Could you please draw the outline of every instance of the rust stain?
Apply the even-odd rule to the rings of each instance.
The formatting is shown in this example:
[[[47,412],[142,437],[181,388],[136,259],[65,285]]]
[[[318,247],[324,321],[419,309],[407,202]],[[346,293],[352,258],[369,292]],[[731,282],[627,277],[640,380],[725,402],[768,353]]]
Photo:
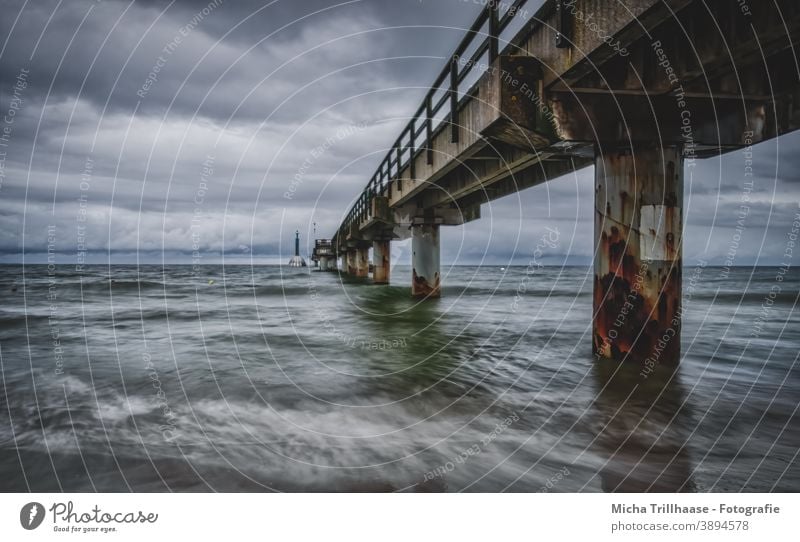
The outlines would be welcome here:
[[[438,271],[434,275],[433,283],[431,284],[426,277],[417,274],[416,267],[412,271],[412,295],[416,297],[436,298],[440,296],[440,277]]]
[[[680,353],[681,299],[682,165],[676,149],[637,148],[602,154],[596,165],[596,216],[597,240],[594,283],[594,300],[595,318],[593,343],[595,354],[603,357],[640,363],[651,370],[654,363],[670,365],[679,362]]]
[[[356,276],[358,272],[357,263],[357,254],[353,251],[347,251],[346,261],[347,269],[348,274]]]
[[[382,241],[380,245],[383,245],[381,250],[374,252],[375,257],[380,251],[380,260],[375,260],[374,275],[373,280],[377,283],[389,283],[390,263],[390,257],[389,252],[390,248],[389,241]]]
[[[369,273],[369,269],[368,254],[366,250],[362,248],[356,251],[356,275],[359,277],[367,277]]]
[[[631,266],[622,266],[620,274],[613,265],[604,276],[595,275],[594,302],[596,309],[595,321],[594,350],[596,354],[618,360],[641,362],[652,356],[659,342],[666,336],[670,338],[658,353],[658,362],[671,363],[678,361],[680,349],[681,268],[679,262],[668,262],[662,270],[657,262],[648,265],[658,268],[654,276],[650,267],[644,272],[637,270],[631,271]]]
[[[673,224],[681,216],[679,211],[669,209],[664,217],[666,230],[671,234],[666,236],[665,250],[668,260],[642,261],[639,254],[639,233],[629,225],[635,215],[627,206],[633,200],[627,192],[619,191],[622,204],[621,212],[626,216],[626,221],[609,220],[611,207],[607,200],[605,205],[609,215],[597,214],[596,219],[603,229],[599,233],[596,270],[594,281],[594,300],[595,314],[593,348],[596,355],[616,360],[642,363],[657,356],[659,363],[671,364],[679,361],[680,345],[681,262],[679,241],[672,232],[680,230],[680,224]],[[651,235],[655,236],[656,232],[649,228]]]
[[[624,223],[626,223],[626,213],[628,197],[630,195],[624,190],[620,192],[620,215],[621,219],[620,220]]]
[[[382,255],[381,262],[381,267],[386,270],[388,270],[390,265],[390,258],[388,254],[388,251],[384,250]]]

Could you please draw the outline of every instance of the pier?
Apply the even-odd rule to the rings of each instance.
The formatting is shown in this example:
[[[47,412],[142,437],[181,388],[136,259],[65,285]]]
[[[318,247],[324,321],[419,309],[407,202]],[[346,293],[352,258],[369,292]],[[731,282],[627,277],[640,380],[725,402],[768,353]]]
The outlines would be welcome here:
[[[331,239],[315,239],[315,246],[312,252],[311,260],[315,262],[317,268],[321,271],[333,271],[337,270],[337,266],[336,253]]]
[[[726,0],[581,0],[547,1],[511,36],[514,18],[524,17],[527,0],[517,0],[506,5],[490,2],[480,13],[385,156],[330,240],[317,240],[314,258],[321,268],[330,269],[339,257],[343,273],[365,278],[369,276],[368,249],[373,249],[373,283],[389,283],[391,241],[412,238],[412,296],[435,299],[441,295],[440,228],[480,219],[482,204],[563,176],[590,165],[595,167],[593,347],[597,357],[643,361],[659,349],[659,363],[676,364],[680,357],[684,172],[703,159],[738,150],[797,129],[800,119],[797,44],[800,33],[800,3],[790,0],[745,3]]]

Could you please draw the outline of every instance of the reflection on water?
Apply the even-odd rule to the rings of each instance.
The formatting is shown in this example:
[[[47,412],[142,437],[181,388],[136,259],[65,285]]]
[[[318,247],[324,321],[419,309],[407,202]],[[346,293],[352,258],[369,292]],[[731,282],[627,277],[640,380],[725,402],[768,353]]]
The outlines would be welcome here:
[[[642,377],[640,366],[601,361],[594,366],[597,394],[594,406],[597,415],[602,421],[602,426],[596,437],[600,455],[608,458],[600,473],[603,490],[609,492],[681,492],[695,490],[691,478],[691,464],[687,448],[691,418],[686,394],[681,382],[680,370],[662,366],[646,378]]]

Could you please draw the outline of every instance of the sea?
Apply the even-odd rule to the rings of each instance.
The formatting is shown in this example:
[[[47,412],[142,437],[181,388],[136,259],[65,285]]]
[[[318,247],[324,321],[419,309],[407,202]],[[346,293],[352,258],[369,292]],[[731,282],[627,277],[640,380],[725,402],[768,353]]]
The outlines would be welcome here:
[[[0,490],[44,492],[627,492],[752,492],[800,490],[800,309],[800,274],[794,269],[771,267],[716,268],[702,264],[685,266],[682,358],[677,368],[661,364],[649,375],[636,363],[596,359],[592,352],[592,267],[443,266],[441,299],[411,299],[411,269],[397,265],[387,286],[333,272],[278,266],[105,265],[89,266],[5,265],[0,270]]]

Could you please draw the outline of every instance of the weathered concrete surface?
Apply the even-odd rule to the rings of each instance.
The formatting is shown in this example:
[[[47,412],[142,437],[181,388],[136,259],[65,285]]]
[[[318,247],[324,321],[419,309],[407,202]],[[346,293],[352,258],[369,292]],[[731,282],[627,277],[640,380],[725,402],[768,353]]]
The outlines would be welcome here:
[[[642,362],[649,360],[649,365],[678,363],[680,357],[682,237],[683,170],[681,149],[677,147],[658,148],[648,147],[598,153],[596,161],[595,189],[594,338],[594,352],[601,357]]]
[[[682,167],[693,168],[695,160],[732,151],[800,129],[800,82],[797,65],[800,36],[800,2],[793,0],[742,3],[729,0],[577,0],[568,4],[569,16],[556,13],[554,1],[548,0],[488,65],[482,64],[479,31],[465,38],[370,179],[332,239],[337,251],[385,239],[413,236],[413,295],[435,297],[440,295],[438,232],[439,225],[459,225],[480,218],[482,204],[595,164],[597,168],[594,350],[599,356],[635,360],[651,365],[676,363],[680,355]],[[479,70],[478,80],[467,89],[465,83],[473,68]]]
[[[369,271],[368,248],[358,248],[355,252],[355,275],[358,277],[368,277]]]
[[[436,298],[441,296],[440,259],[440,248],[439,225],[419,224],[412,226],[412,296],[417,297]]]
[[[388,240],[373,241],[373,264],[374,268],[373,275],[373,282],[376,284],[388,284],[390,281],[390,241]]]

